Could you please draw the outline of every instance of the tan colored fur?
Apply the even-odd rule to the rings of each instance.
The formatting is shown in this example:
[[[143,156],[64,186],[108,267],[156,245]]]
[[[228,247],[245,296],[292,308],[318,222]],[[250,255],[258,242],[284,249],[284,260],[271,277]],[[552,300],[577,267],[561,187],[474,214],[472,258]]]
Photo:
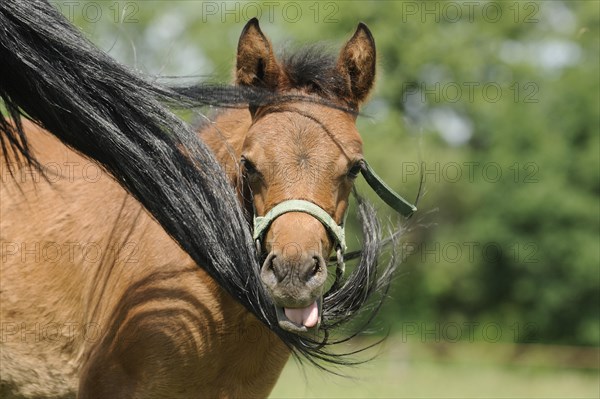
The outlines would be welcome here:
[[[0,278],[1,374],[4,381],[20,387],[20,393],[27,396],[57,396],[76,391],[81,377],[80,394],[82,398],[115,398],[124,396],[149,398],[230,397],[264,397],[269,393],[290,353],[280,340],[216,285],[176,244],[133,198],[104,173],[96,180],[98,169],[94,164],[72,152],[47,133],[29,124],[28,135],[41,163],[55,170],[60,166],[63,178],[50,177],[52,184],[18,171],[14,180],[3,170],[1,193],[1,220],[2,266]]]
[[[128,193],[92,162],[74,153],[46,132],[26,122],[27,134],[38,161],[48,169],[48,181],[24,167],[10,176],[2,158],[0,197],[0,372],[5,396],[10,388],[27,397],[78,396],[82,398],[148,398],[267,397],[290,354],[286,346],[260,322],[220,288],[202,269],[198,267]],[[319,205],[341,223],[353,182],[347,171],[362,158],[362,143],[352,114],[310,101],[242,110],[227,110],[200,133],[241,193],[239,169],[241,156],[252,161],[262,174],[262,179],[250,180],[256,212],[261,215],[285,199],[304,199]],[[322,225],[309,215],[292,211],[273,221],[265,240],[265,251],[277,254],[292,269],[298,269],[297,253],[328,257],[333,243]],[[268,41],[254,20],[247,25],[240,40],[236,81],[240,84],[264,86],[291,94],[311,94],[279,86],[284,79]],[[374,43],[365,26],[361,25],[341,54],[340,71],[354,87],[340,103],[360,104],[372,86],[374,75]],[[280,295],[292,297],[306,288],[298,283]],[[284,251],[290,246],[298,247],[298,253]]]

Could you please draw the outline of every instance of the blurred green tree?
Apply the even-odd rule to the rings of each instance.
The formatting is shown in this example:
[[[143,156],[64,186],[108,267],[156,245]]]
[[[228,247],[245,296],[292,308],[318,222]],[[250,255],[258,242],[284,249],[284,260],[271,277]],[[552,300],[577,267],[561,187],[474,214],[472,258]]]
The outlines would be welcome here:
[[[512,329],[503,337],[514,340],[599,345],[600,261],[599,102],[599,3],[595,1],[435,2],[395,1],[309,2],[111,1],[55,2],[98,45],[123,62],[156,76],[185,76],[192,80],[230,81],[237,39],[245,20],[259,15],[263,29],[280,48],[324,39],[337,45],[350,35],[359,20],[368,23],[378,43],[379,71],[377,90],[359,120],[368,159],[386,181],[406,195],[416,193],[422,172],[425,184],[419,214],[408,223],[409,230],[403,249],[406,257],[384,317],[396,323],[396,332],[408,321],[423,320],[451,323],[483,323],[489,320]],[[373,197],[385,217],[396,218]]]

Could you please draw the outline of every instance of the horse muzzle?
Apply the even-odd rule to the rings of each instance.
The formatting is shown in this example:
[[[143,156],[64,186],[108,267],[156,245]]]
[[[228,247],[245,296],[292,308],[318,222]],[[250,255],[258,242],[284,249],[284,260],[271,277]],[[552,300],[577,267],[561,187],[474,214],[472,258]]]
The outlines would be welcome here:
[[[305,332],[318,329],[322,318],[322,301],[323,289],[327,275],[327,263],[322,255],[298,248],[297,256],[290,256],[277,249],[272,250],[265,260],[261,269],[261,279],[270,292],[276,307],[279,326],[286,330],[294,332]],[[310,215],[322,224],[332,239],[337,252],[341,255],[346,249],[345,237],[343,223],[339,226],[328,213],[320,207],[312,202],[301,200],[287,200],[277,205],[264,216],[254,216],[254,238],[257,244],[257,251],[261,253],[261,243],[268,229],[275,219],[288,212],[301,212]],[[340,274],[336,271],[336,281]],[[343,256],[342,258],[341,269],[343,271]]]
[[[266,258],[261,269],[261,280],[269,291],[275,305],[278,322],[281,328],[293,332],[305,332],[318,329],[321,322],[323,288],[327,275],[326,261],[320,255],[308,254],[290,259],[275,248]]]

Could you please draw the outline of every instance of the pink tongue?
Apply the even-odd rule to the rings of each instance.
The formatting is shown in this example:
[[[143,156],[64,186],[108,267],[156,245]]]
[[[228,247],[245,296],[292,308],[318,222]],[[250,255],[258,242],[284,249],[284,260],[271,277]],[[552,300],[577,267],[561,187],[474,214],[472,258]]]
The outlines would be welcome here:
[[[309,328],[316,326],[318,319],[318,308],[316,300],[314,303],[305,308],[284,308],[285,316],[291,321],[299,325],[303,325]]]

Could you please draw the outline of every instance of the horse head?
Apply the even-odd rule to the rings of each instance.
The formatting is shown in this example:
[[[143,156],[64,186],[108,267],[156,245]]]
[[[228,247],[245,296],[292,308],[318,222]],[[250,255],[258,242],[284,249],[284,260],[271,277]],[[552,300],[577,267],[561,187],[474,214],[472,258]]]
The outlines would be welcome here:
[[[290,331],[306,331],[319,326],[322,314],[321,305],[327,278],[327,261],[333,252],[342,257],[346,247],[343,226],[354,181],[364,166],[361,138],[355,124],[359,105],[364,102],[373,85],[375,74],[375,43],[367,26],[361,23],[352,37],[342,48],[337,59],[316,56],[316,52],[307,51],[282,60],[275,56],[271,44],[254,18],[245,27],[239,40],[237,56],[236,83],[241,86],[264,89],[289,100],[250,106],[252,123],[243,143],[240,160],[247,203],[254,216],[254,237],[263,260],[260,276],[276,307],[280,327]]]

